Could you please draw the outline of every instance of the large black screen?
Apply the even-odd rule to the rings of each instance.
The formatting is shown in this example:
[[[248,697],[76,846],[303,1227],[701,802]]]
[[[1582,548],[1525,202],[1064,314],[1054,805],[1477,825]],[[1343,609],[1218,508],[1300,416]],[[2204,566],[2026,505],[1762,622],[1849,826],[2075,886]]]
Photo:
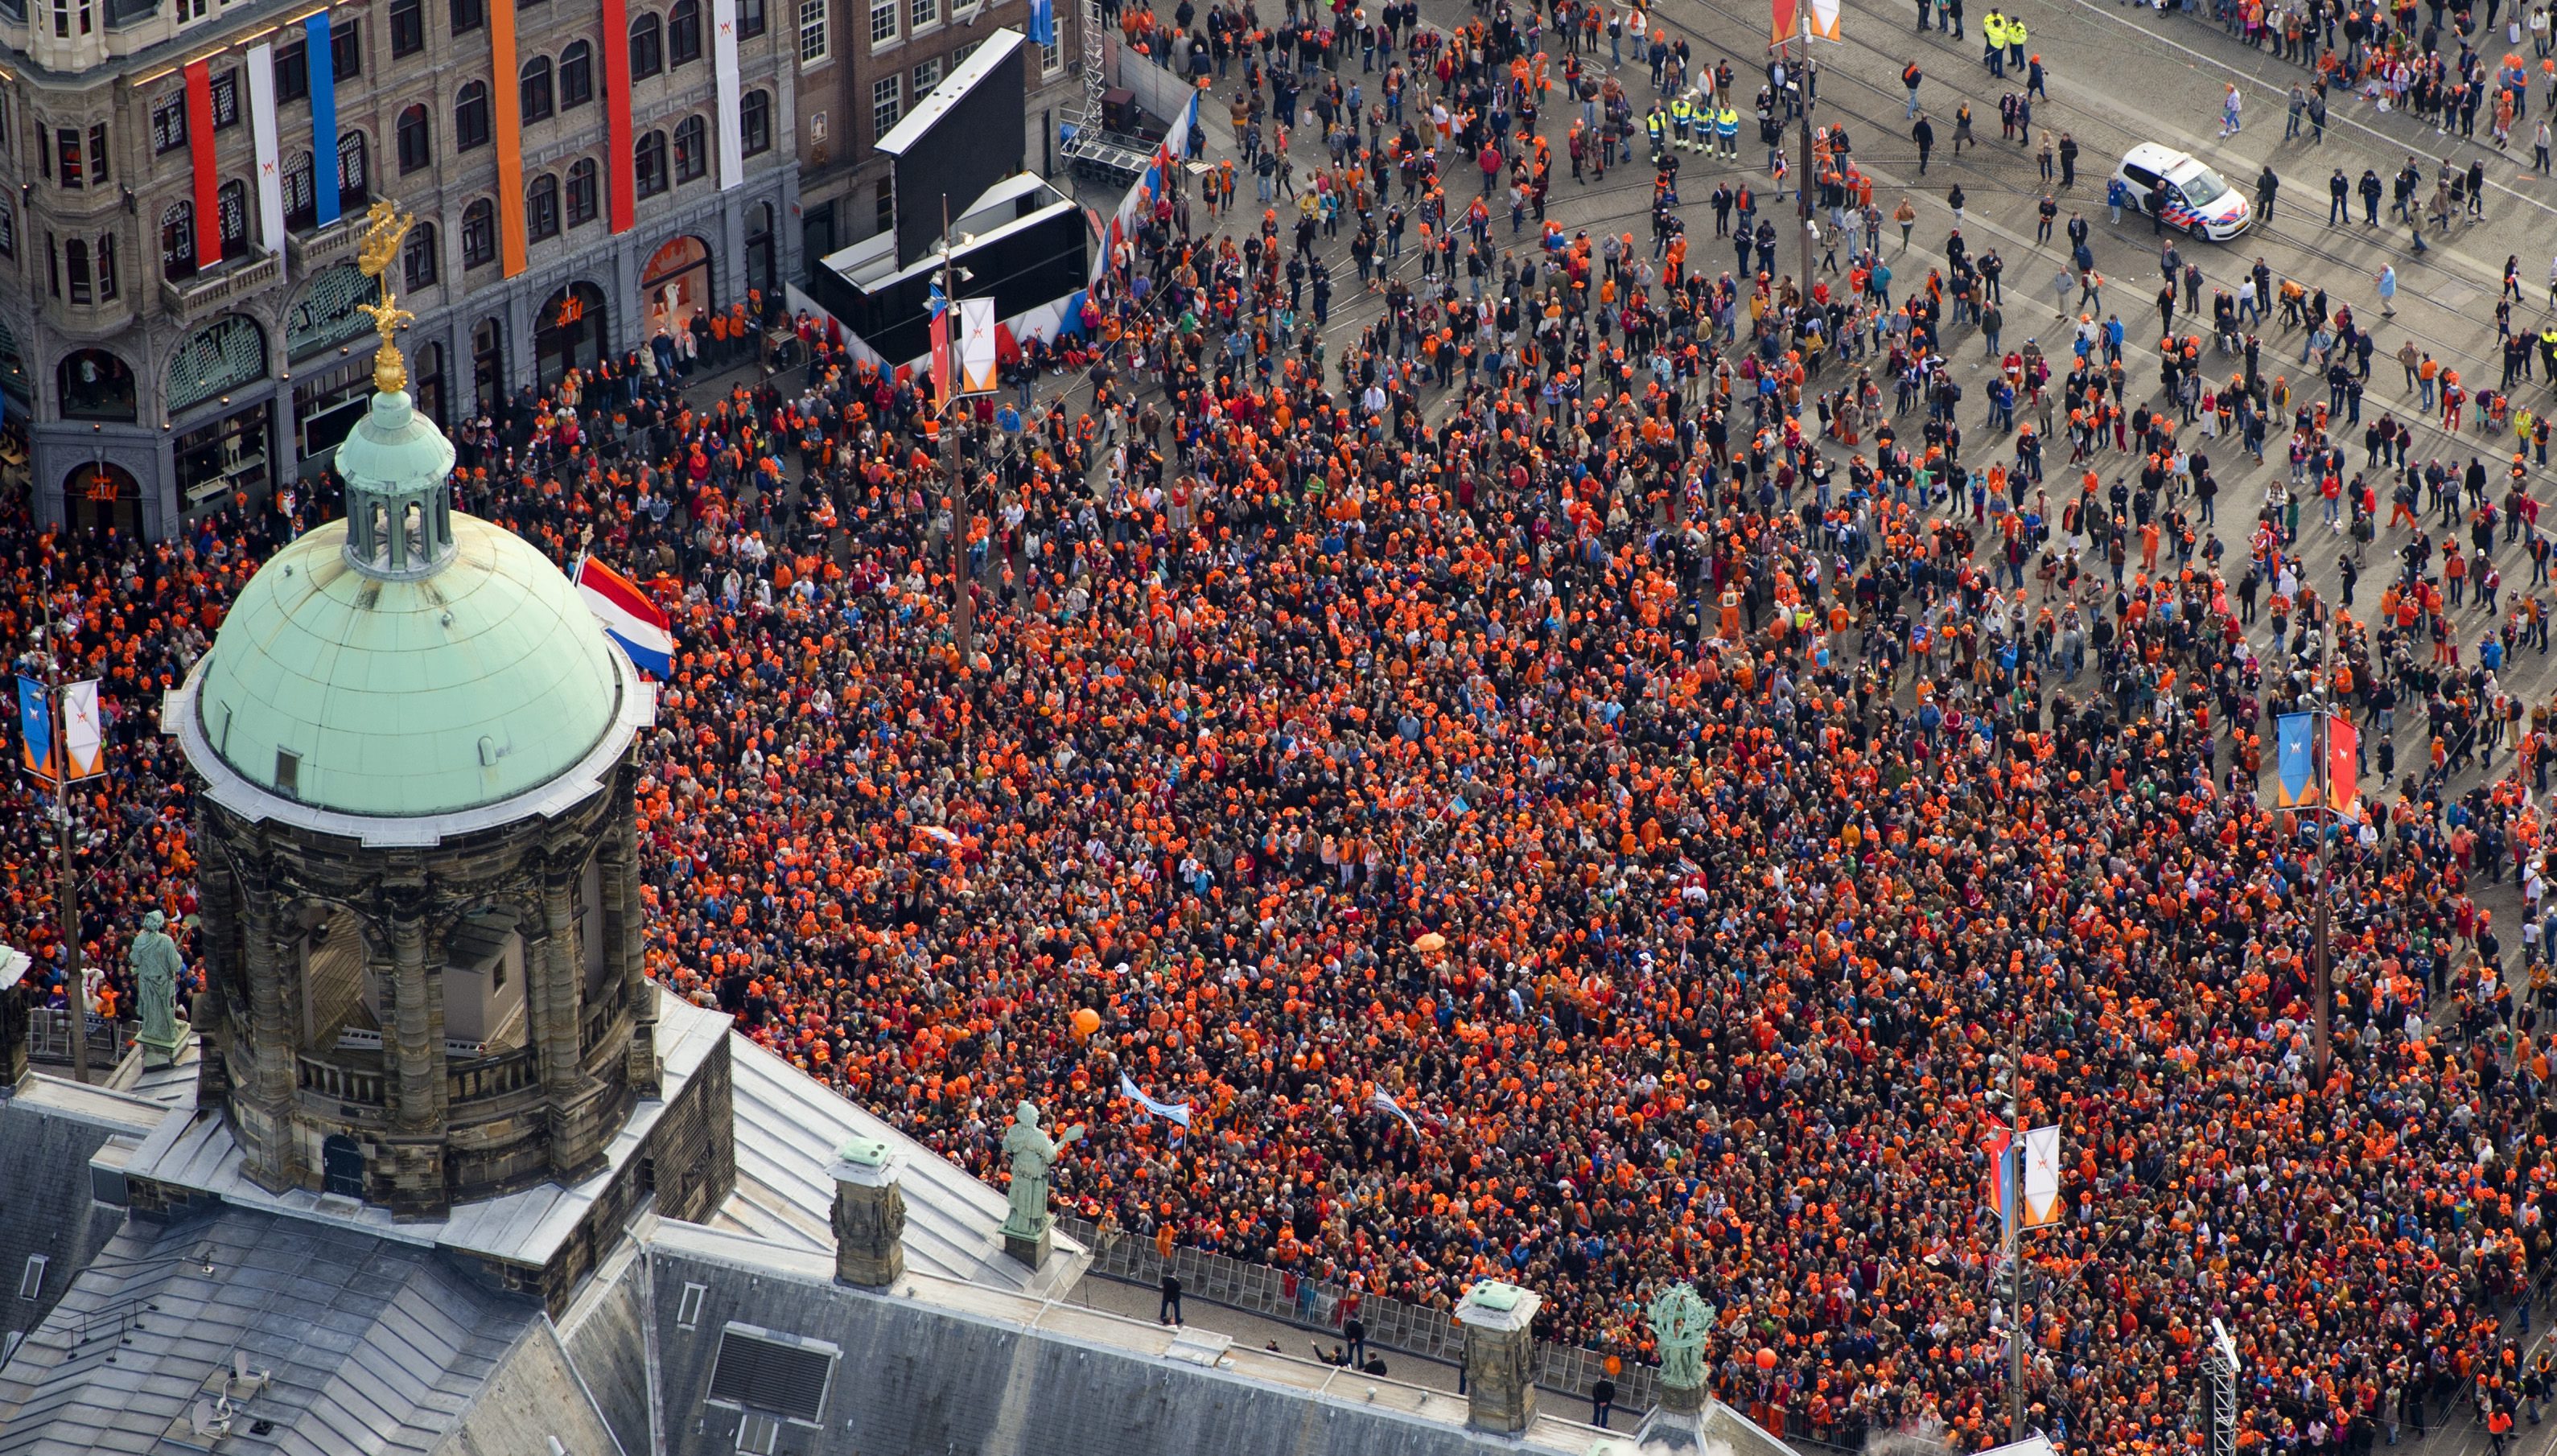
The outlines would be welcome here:
[[[1025,151],[1025,96],[1021,63],[1022,46],[1017,45],[955,97],[947,94],[966,77],[954,73],[917,105],[928,110],[937,98],[947,103],[920,136],[909,140],[893,164],[896,246],[900,267],[919,260],[942,231],[945,200],[952,220],[995,184],[1023,170]]]

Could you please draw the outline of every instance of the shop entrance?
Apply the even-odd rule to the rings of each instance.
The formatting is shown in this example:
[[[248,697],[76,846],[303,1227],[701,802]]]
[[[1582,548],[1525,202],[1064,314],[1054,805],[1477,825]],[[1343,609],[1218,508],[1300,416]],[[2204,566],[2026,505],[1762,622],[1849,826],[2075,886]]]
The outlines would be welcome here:
[[[65,479],[66,516],[76,530],[99,533],[111,529],[130,537],[140,534],[140,488],[137,478],[121,466],[104,461],[76,465]]]
[[[648,337],[653,338],[661,329],[672,334],[689,329],[695,316],[713,308],[710,252],[703,240],[690,236],[678,236],[660,247],[649,261],[643,274],[642,295],[647,311]]]
[[[596,286],[582,282],[569,285],[552,295],[537,314],[536,352],[538,383],[545,391],[559,383],[572,368],[595,369],[601,365],[607,334],[604,296]]]

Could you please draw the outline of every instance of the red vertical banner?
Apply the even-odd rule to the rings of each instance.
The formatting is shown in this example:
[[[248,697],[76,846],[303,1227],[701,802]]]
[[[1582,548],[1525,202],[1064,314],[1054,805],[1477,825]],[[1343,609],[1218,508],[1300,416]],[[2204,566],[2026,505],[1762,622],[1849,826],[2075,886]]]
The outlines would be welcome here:
[[[934,405],[936,409],[946,407],[951,398],[952,382],[952,358],[951,333],[953,307],[946,305],[931,316],[929,327],[931,353],[931,376],[934,389]]]
[[[632,122],[628,28],[626,0],[603,0],[603,53],[607,128],[608,230],[616,234],[630,230],[635,220],[635,147]],[[511,4],[514,0],[497,0],[501,4]]]
[[[1771,49],[1782,47],[1799,35],[1801,28],[1798,6],[1801,0],[1772,0]]]
[[[208,268],[218,263],[222,255],[222,238],[218,207],[218,177],[215,162],[214,121],[208,60],[197,60],[184,67],[188,133],[193,171],[194,241],[197,267]]]
[[[2342,714],[2329,714],[2328,719],[2328,782],[2329,806],[2342,818],[2357,822],[2360,817],[2357,796],[2358,755],[2357,730]]]
[[[502,277],[513,278],[526,267],[525,199],[521,158],[521,96],[517,78],[515,8],[513,0],[497,0],[487,11],[492,53],[493,126],[498,177],[499,251]],[[605,47],[608,55],[615,49],[608,36]]]

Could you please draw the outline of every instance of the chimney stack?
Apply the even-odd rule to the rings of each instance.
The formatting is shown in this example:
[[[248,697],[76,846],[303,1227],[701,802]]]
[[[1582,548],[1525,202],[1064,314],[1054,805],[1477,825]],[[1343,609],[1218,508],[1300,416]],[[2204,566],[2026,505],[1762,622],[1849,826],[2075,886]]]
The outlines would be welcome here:
[[[829,1169],[837,1190],[831,1223],[838,1242],[837,1279],[841,1282],[871,1288],[886,1288],[904,1273],[902,1234],[906,1217],[898,1163],[886,1141],[859,1137],[841,1148]]]

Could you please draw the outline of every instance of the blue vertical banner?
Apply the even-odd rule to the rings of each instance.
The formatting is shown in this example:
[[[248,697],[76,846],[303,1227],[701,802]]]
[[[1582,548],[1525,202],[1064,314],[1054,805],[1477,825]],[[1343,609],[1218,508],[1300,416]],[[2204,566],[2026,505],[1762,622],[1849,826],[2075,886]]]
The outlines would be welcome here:
[[[313,130],[313,181],[317,222],[324,226],[338,220],[341,212],[337,166],[338,133],[335,92],[334,55],[330,17],[325,10],[310,16],[306,22],[306,60]]]
[[[60,777],[52,704],[44,684],[23,675],[18,678],[18,700],[22,744],[22,768],[29,774],[50,784],[58,782]]]
[[[2277,746],[2275,802],[2278,807],[2297,807],[2311,804],[2315,793],[2314,713],[2282,715],[2277,721]]]
[[[1057,40],[1052,0],[1031,0],[1028,30],[1028,37],[1034,43],[1042,46],[1055,44]]]

